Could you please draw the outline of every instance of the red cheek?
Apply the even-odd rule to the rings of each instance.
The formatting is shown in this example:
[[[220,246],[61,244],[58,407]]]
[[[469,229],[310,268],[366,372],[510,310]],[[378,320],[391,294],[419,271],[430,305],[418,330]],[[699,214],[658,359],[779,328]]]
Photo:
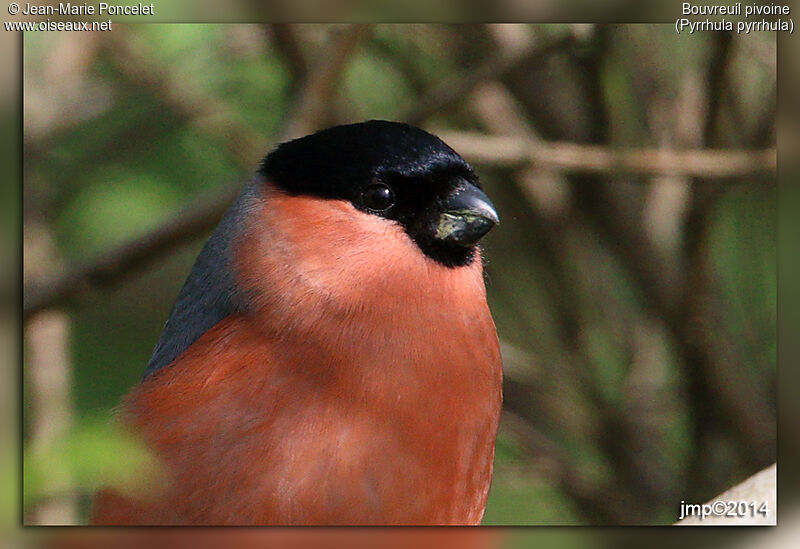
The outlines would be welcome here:
[[[480,257],[468,267],[450,270],[424,255],[398,224],[357,210],[348,202],[288,195],[266,184],[264,190],[264,199],[251,216],[246,229],[234,248],[235,263],[240,283],[256,301],[259,309],[274,312],[276,318],[307,313],[312,319],[321,314],[350,314],[364,308],[390,312],[401,306],[408,309],[416,306],[450,308],[485,296]]]

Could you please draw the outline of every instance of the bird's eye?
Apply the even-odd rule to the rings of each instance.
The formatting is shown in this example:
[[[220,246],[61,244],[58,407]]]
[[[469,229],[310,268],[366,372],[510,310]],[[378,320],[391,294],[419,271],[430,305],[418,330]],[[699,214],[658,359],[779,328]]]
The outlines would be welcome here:
[[[364,205],[371,210],[378,211],[383,211],[388,210],[395,202],[394,192],[386,184],[376,183],[365,188],[362,194],[362,200]]]

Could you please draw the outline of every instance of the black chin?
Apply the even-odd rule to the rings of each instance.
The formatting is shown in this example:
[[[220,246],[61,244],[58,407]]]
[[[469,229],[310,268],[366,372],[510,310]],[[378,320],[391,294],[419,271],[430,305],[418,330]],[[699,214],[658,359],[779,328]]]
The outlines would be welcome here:
[[[474,245],[469,247],[458,246],[428,237],[414,237],[412,234],[412,238],[423,253],[430,258],[448,268],[456,268],[470,265],[475,259],[478,246]]]

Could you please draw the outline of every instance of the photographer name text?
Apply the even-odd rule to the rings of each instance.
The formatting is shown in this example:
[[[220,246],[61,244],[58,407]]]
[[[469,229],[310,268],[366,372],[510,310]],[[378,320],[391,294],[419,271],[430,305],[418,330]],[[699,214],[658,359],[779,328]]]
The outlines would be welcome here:
[[[141,3],[129,5],[118,5],[101,2],[96,5],[86,3],[60,3],[56,5],[42,5],[26,3],[20,14],[25,15],[119,15],[154,15],[154,4],[145,4]]]

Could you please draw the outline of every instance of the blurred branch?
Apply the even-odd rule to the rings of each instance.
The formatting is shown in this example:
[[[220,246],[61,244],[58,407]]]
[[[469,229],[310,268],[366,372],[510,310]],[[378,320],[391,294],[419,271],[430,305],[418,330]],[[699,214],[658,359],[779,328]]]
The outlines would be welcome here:
[[[27,365],[25,377],[29,385],[30,403],[29,415],[30,425],[30,447],[39,450],[49,448],[68,432],[74,419],[71,398],[71,367],[69,357],[70,339],[70,319],[64,311],[53,310],[34,316],[25,332],[27,347]],[[41,221],[34,221],[25,234],[24,279],[29,280],[39,280],[58,263],[55,247],[49,231]],[[44,502],[32,509],[31,523],[46,525],[68,525],[77,523],[77,508],[75,498],[67,497],[59,500]],[[70,485],[71,471],[62,460],[52,464],[46,473],[55,490]]]
[[[559,39],[553,40],[543,45],[530,47],[520,51],[502,52],[481,63],[478,67],[450,80],[444,82],[421,97],[408,108],[401,112],[405,113],[400,118],[411,124],[418,124],[435,114],[439,113],[465,97],[479,84],[484,81],[497,79],[514,70],[524,67],[529,67],[546,61],[553,53],[564,49],[574,43],[574,36],[570,34]]]
[[[381,57],[389,61],[401,74],[406,83],[417,94],[422,94],[426,87],[426,82],[424,77],[420,70],[418,60],[412,56],[404,55],[397,51],[395,45],[379,34],[369,41],[367,45],[369,48]]]
[[[563,226],[579,226],[584,220],[600,237],[640,294],[647,313],[674,326],[675,269],[658,253],[642,224],[636,208],[630,206],[628,189],[611,180],[610,174],[623,173],[645,175],[682,172],[687,162],[695,159],[694,151],[675,153],[659,150],[616,150],[608,146],[610,125],[602,77],[611,58],[608,54],[608,28],[590,29],[591,47],[576,51],[563,62],[562,81],[550,72],[542,71],[504,82],[527,111],[525,118],[533,121],[552,138],[582,142],[578,143],[550,143],[522,138],[503,138],[490,144],[474,142],[472,148],[446,135],[446,140],[469,159],[479,163],[487,156],[492,160],[500,156],[507,167],[532,167],[570,175],[566,186],[569,203],[547,224],[559,227],[553,238],[553,260],[562,261],[557,252],[566,248]],[[611,401],[605,397],[604,388],[597,382],[581,383],[581,376],[575,375],[576,383],[592,404],[592,413],[597,425],[596,444],[612,468],[608,476],[615,489],[613,499],[622,494],[618,501],[620,522],[641,522],[653,519],[653,508],[665,499],[663,491],[651,473],[657,466],[649,462],[647,453],[635,450],[648,442],[630,413],[629,404]],[[565,337],[565,345],[573,350],[571,355],[578,363],[572,366],[578,375],[585,364],[591,369],[593,361],[585,340],[579,337],[572,342]],[[605,312],[612,318],[618,303],[605,304]],[[581,504],[582,511],[595,516],[590,502]],[[536,197],[535,191],[526,189],[526,195]],[[566,273],[571,272],[567,258]],[[704,158],[708,151],[699,151]],[[536,184],[525,181],[524,186]]]
[[[549,477],[555,480],[569,498],[578,504],[589,514],[592,521],[597,524],[620,525],[629,523],[631,517],[626,514],[623,502],[625,495],[616,491],[609,485],[598,485],[589,480],[578,467],[571,463],[566,453],[557,445],[540,432],[526,419],[513,411],[504,408],[501,418],[501,424],[504,430],[514,438],[530,456],[539,461],[539,465],[545,469]]]
[[[242,116],[225,102],[194,85],[193,81],[165,68],[161,68],[151,60],[159,58],[137,35],[122,28],[103,37],[110,57],[118,71],[138,86],[147,89],[173,112],[207,133],[219,136],[233,158],[242,166],[250,166],[261,150],[263,137],[249,126]]]
[[[287,67],[290,74],[290,91],[294,91],[302,86],[308,76],[309,70],[308,62],[302,49],[294,27],[288,24],[270,24],[266,26],[270,32],[271,42],[279,52],[286,62]]]
[[[222,191],[216,190],[203,195],[187,208],[155,229],[121,244],[95,259],[66,273],[57,275],[48,283],[26,287],[23,318],[26,322],[35,313],[54,306],[63,304],[91,288],[112,286],[118,283],[127,275],[139,270],[158,258],[212,229],[217,223],[240,190],[240,185],[226,185]],[[295,108],[288,119],[279,141],[287,139],[295,132],[313,131],[319,118],[331,104],[330,97],[335,91],[335,83],[361,31],[359,25],[341,27],[321,49],[323,50],[314,66],[315,73],[306,80]],[[141,76],[150,85],[170,87],[167,82],[151,76]],[[191,99],[186,105],[177,108],[193,110]],[[190,96],[195,94],[189,90],[184,90]],[[136,66],[128,68],[136,73]]]
[[[723,111],[724,91],[727,81],[728,67],[731,61],[732,43],[732,34],[725,32],[714,34],[714,42],[711,61],[709,66],[708,81],[708,94],[707,98],[708,108],[703,134],[703,142],[707,147],[716,143],[719,137]]]
[[[310,72],[292,109],[280,141],[297,138],[327,124],[335,103],[334,98],[338,80],[363,33],[368,29],[367,25],[354,25],[335,26],[328,41],[318,52],[318,57],[312,63]]]
[[[91,288],[107,287],[118,283],[127,275],[142,268],[181,245],[212,229],[220,220],[224,212],[240,190],[239,185],[225,186],[225,191],[206,194],[190,206],[155,229],[137,238],[132,239],[49,283],[30,289],[26,286],[23,319],[27,321],[34,314],[45,309],[61,305]]]
[[[30,447],[36,449],[46,448],[55,443],[69,431],[73,418],[70,389],[71,385],[71,368],[69,358],[69,342],[70,324],[69,317],[62,311],[53,310],[37,315],[30,323],[25,333],[29,351],[26,376],[30,386]],[[35,507],[32,522],[41,525],[71,525],[77,523],[77,503],[75,497],[65,497],[58,500],[43,502]],[[47,474],[55,490],[70,485],[71,471],[64,461],[53,463]]]
[[[614,173],[633,173],[649,175],[679,175],[712,178],[731,178],[774,173],[776,166],[776,152],[773,148],[753,151],[733,150],[689,150],[681,151],[662,149],[615,149],[605,146],[558,142],[536,142],[515,137],[493,136],[468,132],[443,132],[438,135],[469,161],[483,165],[515,168],[531,164],[537,167],[566,172],[603,174]]]
[[[768,404],[758,385],[749,384],[740,377],[750,368],[725,346],[714,346],[709,340],[709,325],[719,325],[711,293],[713,271],[708,240],[709,213],[725,190],[723,186],[709,182],[707,177],[699,176],[692,180],[690,206],[684,225],[684,244],[682,252],[685,272],[689,273],[681,297],[681,317],[678,321],[679,333],[682,338],[682,363],[688,383],[688,400],[692,413],[692,434],[696,450],[687,470],[685,485],[706,496],[713,486],[707,480],[709,463],[707,455],[715,423],[725,426],[726,435],[734,440],[745,453],[750,465],[764,465],[775,458],[774,429],[768,427],[774,419]],[[731,136],[723,134],[721,121],[723,112],[722,93],[730,83],[732,35],[719,32],[714,38],[708,69],[707,113],[703,131],[703,144],[713,146],[734,140]]]
[[[641,216],[626,198],[623,180],[640,180],[642,175],[616,180],[601,172],[575,172],[570,181],[577,211],[587,218],[638,288],[645,311],[670,323],[672,319],[672,300],[678,277],[672,265],[661,255],[644,227]],[[621,498],[622,516],[626,522],[640,523],[652,518],[652,509],[664,500],[664,494],[653,477],[652,456],[641,449],[650,447],[649,441],[638,428],[625,400],[616,402],[605,398],[600,381],[586,388],[594,403],[599,425],[596,442],[610,464],[616,491],[628,497]],[[581,113],[586,130],[581,138],[594,146],[606,146],[612,142],[612,116],[606,77],[613,61],[611,47],[615,37],[611,26],[593,26],[589,35],[589,47],[575,54],[574,61],[580,93],[586,104]],[[630,376],[634,358],[631,337],[623,337],[620,345],[625,356],[625,377]],[[648,158],[646,162],[657,162],[657,158]],[[607,304],[605,310],[612,314]]]
[[[568,383],[578,388],[598,407],[603,405],[590,379],[592,368],[581,342],[581,334],[585,332],[584,320],[581,316],[581,297],[570,259],[568,246],[564,245],[564,236],[574,232],[580,223],[580,218],[572,208],[570,197],[565,191],[563,178],[551,170],[531,164],[515,171],[513,177],[525,198],[530,203],[521,235],[526,241],[525,247],[535,255],[542,270],[536,277],[553,303],[552,312],[556,332],[565,344],[566,352],[557,359],[561,367],[549,373],[552,377],[569,377]],[[472,108],[483,125],[490,131],[538,144],[542,141],[533,128],[528,125],[520,105],[516,102],[506,86],[498,82],[484,83],[473,93]],[[523,392],[548,424],[558,423],[558,413],[544,404],[548,399],[535,397],[528,386]],[[514,389],[519,385],[511,380],[504,391],[507,403],[512,402],[518,393]],[[502,277],[494,278],[495,294],[509,294]],[[505,369],[509,364],[506,355],[502,355]],[[532,358],[527,361],[528,372],[534,362]],[[502,26],[496,32],[506,31],[508,27]],[[520,322],[524,322],[525,314],[520,314]],[[576,434],[574,424],[568,430]],[[530,330],[535,331],[534,326],[528,325]],[[525,416],[531,417],[532,409]]]
[[[752,141],[757,146],[762,146],[768,144],[774,144],[776,140],[776,125],[777,115],[777,91],[776,84],[773,84],[769,95],[770,99],[769,103],[764,108],[754,133]]]
[[[679,306],[675,334],[679,342],[680,364],[686,380],[686,399],[690,420],[689,432],[694,450],[684,472],[684,487],[704,495],[709,488],[707,469],[707,451],[716,421],[718,407],[712,386],[711,374],[713,357],[702,345],[702,333],[707,314],[709,265],[707,238],[708,225],[706,219],[721,190],[719,185],[707,185],[703,179],[698,178],[691,180],[688,210],[682,227],[683,239],[681,254],[686,275]],[[701,135],[702,145],[708,146],[718,141],[718,130],[722,104],[720,94],[726,80],[726,72],[730,51],[730,37],[720,33],[712,38],[712,49],[706,75],[707,88],[705,93],[706,113]]]
[[[590,430],[584,432],[564,423],[559,410],[548,406],[547,389],[522,384],[507,373],[504,391],[506,406],[512,409],[520,403],[525,405],[518,410],[531,422],[540,423],[557,432],[568,432],[573,440],[590,440],[608,452],[607,462],[615,463],[616,475],[608,475],[604,483],[617,486],[617,490],[653,503],[660,500],[657,443],[638,428],[657,404],[652,398],[634,414],[629,413],[631,404],[614,403],[597,384],[595,359],[587,347],[586,335],[592,328],[582,298],[568,235],[588,234],[581,213],[575,210],[563,175],[547,167],[530,164],[514,172],[514,178],[530,205],[524,231],[531,231],[529,250],[539,251],[536,279],[550,295],[553,305],[550,314],[566,350],[556,360],[560,368],[548,371],[548,375],[574,388],[579,397],[573,400],[557,399],[562,407],[574,409],[585,407],[592,418]],[[528,125],[522,107],[502,83],[486,83],[474,94],[473,107],[485,127],[492,132],[540,145],[542,141],[533,128]],[[578,494],[566,485],[565,490],[579,506],[581,513],[594,523],[641,523],[649,518],[642,512],[645,507],[632,498],[625,501],[625,508],[612,509],[613,517],[597,513],[602,498]],[[618,300],[605,298],[603,292],[595,292],[593,303],[612,318],[629,317],[630,311],[623,311]],[[495,295],[504,288],[494,278]],[[624,471],[634,471],[634,481]],[[621,481],[632,486],[621,490]]]

